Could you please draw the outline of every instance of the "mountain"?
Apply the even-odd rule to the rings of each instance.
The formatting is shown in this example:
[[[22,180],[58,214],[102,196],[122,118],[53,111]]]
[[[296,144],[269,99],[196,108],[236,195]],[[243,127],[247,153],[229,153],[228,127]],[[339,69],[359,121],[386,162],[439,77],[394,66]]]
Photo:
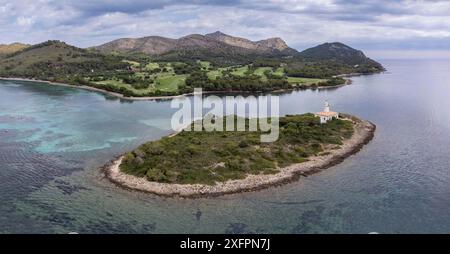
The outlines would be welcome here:
[[[272,38],[255,42],[247,39],[227,35],[218,31],[217,32],[204,35],[196,34],[187,35],[178,39],[174,39],[157,36],[152,36],[140,38],[128,38],[118,39],[93,48],[102,52],[111,52],[115,51],[125,53],[133,53],[137,52],[155,55],[160,55],[175,51],[186,51],[199,50],[214,51],[214,54],[221,52],[225,54],[231,52],[243,54],[271,54],[285,52],[292,53],[296,51],[288,47],[286,43],[281,38]]]
[[[211,38],[222,42],[232,46],[243,48],[260,52],[270,52],[277,51],[282,52],[282,51],[290,49],[286,42],[279,38],[271,38],[263,40],[257,41],[253,41],[243,38],[231,36],[223,33],[219,31],[216,32],[208,34],[206,34],[205,37]]]
[[[24,49],[30,46],[30,45],[19,43],[14,43],[10,44],[0,44],[0,56],[5,56],[9,54],[11,54]]]
[[[325,43],[305,50],[299,53],[300,57],[310,60],[334,60],[342,62],[349,64],[360,64],[372,61],[374,61],[365,56],[363,52],[355,49],[344,44],[339,42],[335,42],[333,43]]]
[[[350,66],[361,66],[360,70],[366,72],[385,70],[380,64],[365,56],[363,52],[350,47],[340,42],[326,43],[305,50],[301,52],[289,47],[285,41],[280,38],[272,38],[256,41],[249,40],[249,39],[228,35],[218,31],[216,32],[203,35],[199,34],[193,34],[182,37],[178,39],[174,39],[157,36],[152,36],[140,38],[124,38],[115,40],[92,48],[104,53],[116,52],[128,54],[133,53],[143,53],[153,56],[155,60],[168,61],[191,61],[200,59],[209,61],[218,66],[239,65],[253,63],[259,59],[277,59],[297,68],[304,62],[336,62]]]

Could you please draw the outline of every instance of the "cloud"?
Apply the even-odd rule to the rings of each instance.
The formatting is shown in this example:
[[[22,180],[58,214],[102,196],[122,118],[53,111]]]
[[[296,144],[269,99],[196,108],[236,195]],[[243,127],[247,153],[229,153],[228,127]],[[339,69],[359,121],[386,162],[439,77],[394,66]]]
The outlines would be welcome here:
[[[59,39],[75,45],[85,47],[99,44],[122,37],[140,37],[150,35],[159,35],[177,38],[190,33],[206,33],[218,30],[234,35],[256,40],[268,37],[281,37],[294,47],[300,49],[327,41],[341,41],[364,50],[431,49],[450,50],[450,24],[448,20],[450,5],[450,1],[415,1],[411,0],[395,1],[382,0],[378,1],[334,0],[277,0],[259,1],[255,0],[241,1],[198,0],[190,1],[156,0],[152,1],[140,0],[121,1],[105,0],[96,1],[78,0],[24,0],[10,1],[0,0],[0,43],[8,43],[16,41],[35,43],[51,39]]]
[[[199,0],[195,1],[179,0],[178,1],[172,0],[130,0],[126,1],[108,0],[100,0],[96,1],[86,0],[80,0],[76,1],[68,0],[61,0],[63,1],[54,0],[53,4],[60,6],[68,6],[77,10],[87,15],[101,15],[106,13],[117,12],[132,14],[140,13],[146,11],[156,9],[163,9],[163,8],[175,5],[187,5],[191,4],[200,5],[211,5],[222,6],[239,5],[241,1],[236,1],[232,0],[228,1],[212,0]]]

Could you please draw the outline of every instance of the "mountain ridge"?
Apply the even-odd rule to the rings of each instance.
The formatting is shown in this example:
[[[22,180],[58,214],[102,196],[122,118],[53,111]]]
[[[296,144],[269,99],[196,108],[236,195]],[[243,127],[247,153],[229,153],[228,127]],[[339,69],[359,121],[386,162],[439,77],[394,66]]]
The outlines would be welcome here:
[[[219,50],[223,49],[231,51],[240,52],[244,54],[252,54],[250,53],[263,54],[280,53],[286,51],[297,53],[297,51],[289,47],[282,39],[277,37],[256,41],[252,41],[244,38],[231,36],[218,31],[204,35],[198,34],[191,34],[175,39],[159,36],[149,36],[137,38],[120,38],[91,48],[104,52],[110,52],[117,51],[123,53],[139,52],[154,55],[160,55],[168,53],[172,51],[180,51],[193,49],[212,50]]]

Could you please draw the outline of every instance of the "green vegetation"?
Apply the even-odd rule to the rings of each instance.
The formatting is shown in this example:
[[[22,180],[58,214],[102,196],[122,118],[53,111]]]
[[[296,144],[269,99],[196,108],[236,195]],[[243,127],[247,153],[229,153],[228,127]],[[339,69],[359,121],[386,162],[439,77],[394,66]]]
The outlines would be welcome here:
[[[326,81],[326,79],[307,78],[295,77],[288,77],[287,80],[290,83],[294,84],[307,85],[311,85]]]
[[[194,88],[202,88],[208,91],[230,91],[267,92],[276,90],[323,86],[333,86],[345,83],[343,78],[332,78],[338,74],[358,72],[367,73],[382,71],[382,66],[353,50],[346,59],[351,63],[360,62],[360,64],[352,65],[341,61],[334,55],[329,55],[325,49],[319,48],[301,58],[302,53],[287,57],[283,55],[275,56],[244,54],[237,52],[208,51],[208,54],[200,50],[191,50],[180,52],[172,52],[154,57],[143,53],[121,53],[114,51],[110,53],[103,53],[89,49],[82,49],[71,46],[59,41],[49,41],[44,43],[26,47],[21,45],[15,46],[13,52],[0,58],[0,77],[8,77],[31,78],[66,83],[74,85],[84,85],[122,94],[126,96],[143,97],[176,95],[192,92]]]
[[[105,55],[71,46],[59,41],[50,41],[32,46],[16,52],[0,60],[0,76],[5,77],[12,77],[33,78],[54,81],[59,81],[74,84],[83,76],[89,75],[93,73],[100,73],[117,70],[125,70],[130,65],[122,60],[122,58],[114,55]]]
[[[285,167],[292,164],[307,161],[309,156],[322,155],[328,149],[333,149],[342,144],[343,140],[351,137],[353,133],[353,127],[352,122],[338,119],[331,121],[326,124],[319,124],[319,119],[309,114],[280,117],[280,136],[277,142],[269,143],[260,143],[261,132],[204,132],[183,131],[172,137],[166,137],[160,140],[146,143],[130,153],[126,154],[120,168],[123,172],[140,177],[145,177],[150,181],[166,183],[195,184],[212,184],[233,179],[241,179],[250,174],[271,174],[276,173],[278,167]]]

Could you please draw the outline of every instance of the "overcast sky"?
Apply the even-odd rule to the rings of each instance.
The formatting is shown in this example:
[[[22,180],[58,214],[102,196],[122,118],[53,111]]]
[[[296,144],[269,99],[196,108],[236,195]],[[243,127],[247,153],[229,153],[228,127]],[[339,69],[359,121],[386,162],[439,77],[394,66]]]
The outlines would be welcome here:
[[[417,1],[405,0],[401,1],[379,0],[368,1],[342,0],[272,0],[266,1],[248,0],[244,1],[234,0],[223,1],[217,0],[177,0],[130,0],[126,1],[102,0],[97,1],[79,0],[22,0],[10,1],[0,0],[0,43],[22,42],[36,43],[51,39],[57,39],[81,47],[93,46],[122,37],[141,37],[151,35],[158,35],[176,38],[192,33],[207,33],[219,30],[225,33],[257,40],[269,37],[281,37],[292,47],[300,50],[324,42],[340,41],[366,52],[376,58],[397,55],[407,57],[432,55],[436,57],[450,56],[450,1]]]

